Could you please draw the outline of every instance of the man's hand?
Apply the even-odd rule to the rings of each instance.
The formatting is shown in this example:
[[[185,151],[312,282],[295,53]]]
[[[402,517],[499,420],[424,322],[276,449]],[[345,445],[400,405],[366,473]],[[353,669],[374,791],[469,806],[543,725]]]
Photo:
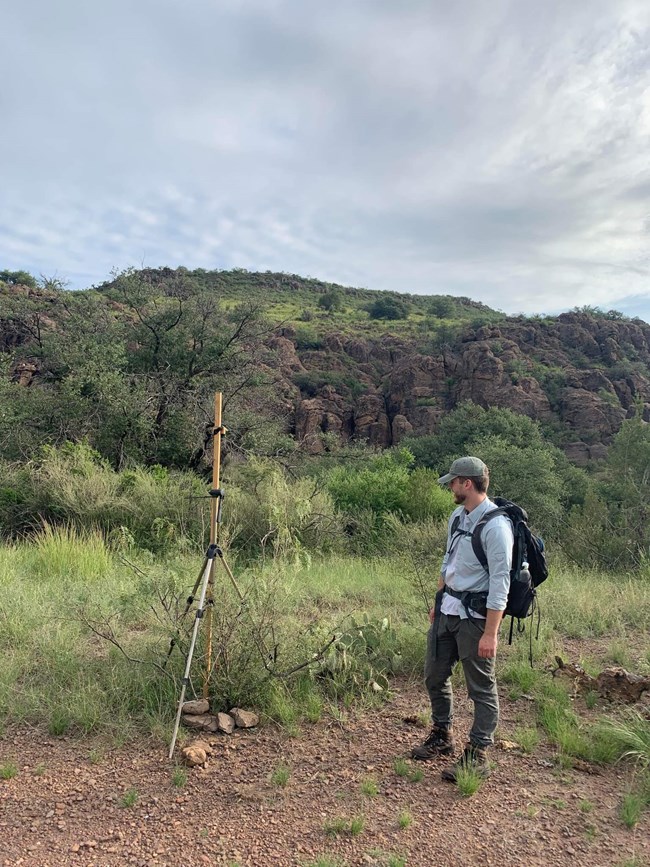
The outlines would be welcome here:
[[[488,608],[484,632],[478,644],[478,654],[479,658],[486,658],[488,659],[496,657],[498,638],[498,633],[503,616],[502,612]]]
[[[479,640],[478,649],[478,656],[481,658],[492,658],[496,657],[497,647],[497,637],[498,636],[484,633]]]

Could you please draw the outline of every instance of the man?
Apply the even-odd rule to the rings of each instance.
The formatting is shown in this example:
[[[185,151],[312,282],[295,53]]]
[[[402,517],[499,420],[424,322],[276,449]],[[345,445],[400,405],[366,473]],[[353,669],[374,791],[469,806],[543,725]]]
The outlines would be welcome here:
[[[457,506],[449,520],[446,552],[443,559],[435,609],[431,609],[425,669],[425,682],[431,702],[433,728],[424,742],[412,750],[413,759],[426,760],[439,755],[453,755],[455,748],[453,733],[453,701],[451,674],[458,660],[462,662],[468,693],[474,704],[474,720],[467,744],[460,759],[442,773],[443,779],[454,782],[460,766],[473,767],[483,776],[490,774],[486,751],[493,743],[499,715],[498,696],[495,675],[495,663],[499,628],[506,605],[509,588],[513,541],[512,524],[507,516],[500,515],[486,522],[481,529],[481,542],[487,558],[488,570],[484,569],[474,553],[472,545],[472,531],[486,514],[497,507],[488,498],[489,470],[478,457],[467,456],[454,460],[449,472],[438,480],[439,484],[449,486]]]

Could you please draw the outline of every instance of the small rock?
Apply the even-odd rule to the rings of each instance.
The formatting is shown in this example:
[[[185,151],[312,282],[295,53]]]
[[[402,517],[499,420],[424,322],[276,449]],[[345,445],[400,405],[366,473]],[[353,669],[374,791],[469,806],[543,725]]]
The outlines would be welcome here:
[[[259,722],[259,716],[255,713],[237,708],[232,708],[230,714],[233,718],[237,727],[242,728],[251,728],[257,726]]]
[[[207,760],[207,755],[203,749],[191,747],[187,747],[182,750],[182,757],[185,764],[190,767],[203,766]]]
[[[213,732],[217,732],[217,719],[215,715],[204,713],[206,714],[194,715],[183,715],[182,719],[183,725],[192,729]]]
[[[227,734],[231,734],[235,727],[235,721],[230,714],[222,713],[217,713],[217,724],[218,730],[223,732]]]
[[[209,745],[204,741],[200,740],[196,740],[183,749],[181,753],[184,763],[190,767],[205,766],[208,756],[212,755],[212,751]]]
[[[182,714],[197,715],[205,714],[209,712],[209,703],[207,699],[202,699],[200,700],[194,700],[188,701],[183,704],[182,710]]]
[[[497,748],[505,751],[518,750],[520,745],[515,742],[507,740],[499,740],[496,744]]]

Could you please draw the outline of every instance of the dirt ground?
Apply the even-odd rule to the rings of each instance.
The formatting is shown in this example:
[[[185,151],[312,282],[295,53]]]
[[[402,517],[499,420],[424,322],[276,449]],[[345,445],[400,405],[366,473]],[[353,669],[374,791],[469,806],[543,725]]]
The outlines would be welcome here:
[[[427,731],[404,719],[427,709],[419,684],[397,682],[391,700],[375,710],[348,716],[342,723],[329,720],[302,726],[300,737],[290,737],[271,726],[215,737],[215,753],[207,768],[188,771],[187,782],[180,788],[173,783],[174,762],[169,762],[163,745],[147,742],[107,750],[100,742],[65,737],[56,739],[36,729],[8,729],[0,741],[0,763],[15,762],[18,775],[0,782],[0,865],[32,867],[144,865],[312,865],[323,859],[346,865],[531,865],[599,865],[650,864],[650,822],[647,812],[633,831],[626,828],[619,818],[620,800],[630,781],[629,768],[565,770],[556,765],[552,748],[542,743],[529,757],[515,750],[494,749],[494,772],[474,797],[462,798],[456,787],[439,779],[445,759],[411,765],[424,771],[424,778],[416,783],[395,774],[394,759],[407,756],[411,745],[421,740]],[[514,729],[531,720],[530,701],[511,701],[503,694],[500,738],[510,740]],[[328,835],[325,823],[363,816],[363,829],[355,835],[345,830]],[[457,729],[462,737],[470,725],[470,709],[462,693],[457,702]],[[285,787],[273,783],[271,775],[282,763],[291,770]],[[378,782],[378,795],[363,794],[360,784],[371,777]],[[413,821],[401,829],[399,817],[407,811]]]

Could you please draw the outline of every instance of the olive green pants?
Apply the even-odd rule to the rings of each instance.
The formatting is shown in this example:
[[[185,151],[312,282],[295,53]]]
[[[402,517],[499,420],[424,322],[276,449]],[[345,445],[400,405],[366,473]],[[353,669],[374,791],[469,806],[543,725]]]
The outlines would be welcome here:
[[[495,674],[495,658],[480,658],[478,654],[478,644],[483,632],[485,621],[478,619],[463,619],[457,616],[438,614],[429,630],[425,668],[425,682],[431,702],[433,724],[446,730],[452,726],[454,709],[451,675],[457,662],[461,661],[469,696],[474,704],[474,722],[468,739],[473,745],[484,748],[492,745],[499,718],[499,705]]]

